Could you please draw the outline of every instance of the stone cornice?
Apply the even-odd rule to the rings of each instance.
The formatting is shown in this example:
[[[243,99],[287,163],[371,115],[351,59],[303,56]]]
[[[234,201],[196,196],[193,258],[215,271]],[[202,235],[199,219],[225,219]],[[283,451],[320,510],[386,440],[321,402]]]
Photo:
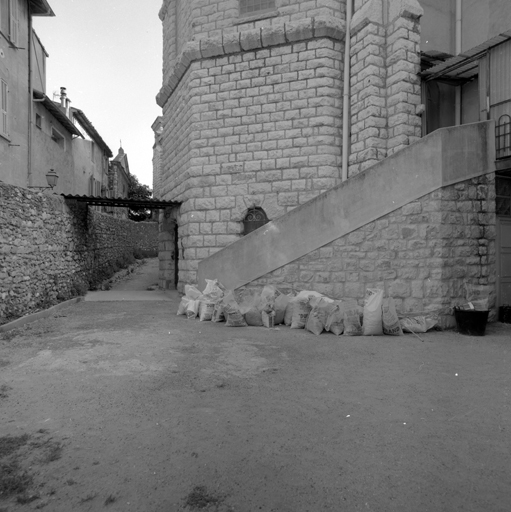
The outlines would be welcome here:
[[[355,34],[371,23],[383,26],[384,22],[383,10],[385,7],[382,0],[370,0],[357,10],[353,16],[351,26],[351,34]],[[418,19],[423,15],[424,11],[417,0],[393,0],[389,3],[388,20],[391,22],[400,17],[412,19]]]
[[[173,73],[158,93],[156,101],[160,108],[164,106],[192,62],[198,60],[224,56],[245,51],[262,49],[289,43],[299,42],[319,38],[329,38],[339,41],[345,40],[345,22],[339,18],[329,17],[315,17],[288,23],[257,28],[234,33],[225,33],[217,37],[206,38],[199,41],[191,41],[185,44],[175,64]]]

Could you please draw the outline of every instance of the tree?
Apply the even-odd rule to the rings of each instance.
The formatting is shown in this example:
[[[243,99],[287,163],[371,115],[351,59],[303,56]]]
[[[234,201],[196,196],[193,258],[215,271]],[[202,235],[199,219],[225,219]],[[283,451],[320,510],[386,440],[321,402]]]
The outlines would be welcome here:
[[[146,200],[152,198],[152,190],[146,185],[141,184],[135,175],[129,174],[129,181],[128,198],[136,200]],[[133,207],[129,209],[128,214],[129,219],[139,222],[152,218],[152,210],[142,207]]]

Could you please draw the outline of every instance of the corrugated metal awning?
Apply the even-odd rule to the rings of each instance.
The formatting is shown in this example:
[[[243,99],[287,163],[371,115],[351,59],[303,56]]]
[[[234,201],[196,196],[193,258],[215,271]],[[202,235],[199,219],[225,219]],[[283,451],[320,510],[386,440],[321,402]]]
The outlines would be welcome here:
[[[149,199],[143,200],[123,198],[112,198],[96,196],[60,194],[66,199],[82,202],[92,205],[116,207],[126,207],[131,208],[136,207],[140,207],[148,209],[163,209],[181,206],[181,202],[173,201],[165,201],[157,199]]]
[[[428,69],[421,72],[420,76],[426,81],[437,79],[446,79],[454,81],[466,81],[472,78],[478,74],[478,60],[491,48],[511,39],[511,31],[507,31],[489,40],[482,44],[449,59]]]

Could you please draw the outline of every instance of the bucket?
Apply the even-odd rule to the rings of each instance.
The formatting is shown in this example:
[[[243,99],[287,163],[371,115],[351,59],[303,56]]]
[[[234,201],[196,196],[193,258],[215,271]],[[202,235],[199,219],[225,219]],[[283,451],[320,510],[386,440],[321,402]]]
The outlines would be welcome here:
[[[499,322],[506,323],[511,323],[511,306],[507,305],[499,307],[499,313],[498,318]]]
[[[465,310],[454,308],[454,313],[458,332],[462,334],[474,336],[484,336],[489,313],[489,311],[469,310]]]

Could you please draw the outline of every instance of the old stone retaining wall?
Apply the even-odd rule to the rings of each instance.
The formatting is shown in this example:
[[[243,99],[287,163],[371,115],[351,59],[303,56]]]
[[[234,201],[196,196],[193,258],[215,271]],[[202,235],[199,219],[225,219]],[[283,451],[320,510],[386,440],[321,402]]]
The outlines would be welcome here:
[[[50,306],[87,290],[90,286],[111,275],[116,263],[132,259],[135,249],[157,251],[158,223],[141,223],[120,219],[89,209],[83,204],[65,200],[60,196],[41,193],[0,183],[0,324],[42,308]]]

